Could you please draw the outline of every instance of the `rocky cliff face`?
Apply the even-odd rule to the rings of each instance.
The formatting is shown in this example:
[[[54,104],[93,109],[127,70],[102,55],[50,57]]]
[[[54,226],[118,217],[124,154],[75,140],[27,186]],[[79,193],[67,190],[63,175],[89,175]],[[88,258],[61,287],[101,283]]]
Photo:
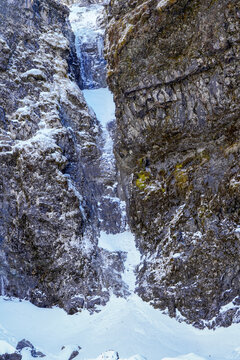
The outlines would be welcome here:
[[[92,3],[88,3],[84,5],[84,1],[71,6],[70,18],[71,26],[75,35],[75,44],[77,55],[80,60],[80,71],[82,83],[80,88],[85,89],[100,88],[107,87],[106,80],[106,63],[103,52],[104,48],[104,36],[106,24],[104,6],[100,4]]]
[[[240,269],[239,265],[240,245],[239,211],[240,207],[239,124],[239,38],[238,23],[240,14],[239,1],[177,0],[118,1],[112,0],[108,7],[109,22],[106,41],[106,52],[108,63],[108,82],[114,94],[117,107],[117,140],[115,151],[127,202],[131,227],[138,239],[138,246],[144,258],[138,270],[138,292],[144,300],[150,301],[156,307],[167,310],[170,316],[177,316],[199,327],[221,325],[227,326],[240,320]]]
[[[112,0],[108,6],[108,26],[106,40],[106,55],[108,62],[108,82],[114,94],[117,107],[117,131],[112,121],[104,131],[92,111],[88,107],[80,89],[105,86],[101,44],[87,41],[82,48],[77,46],[78,59],[74,47],[75,39],[68,22],[69,10],[54,0],[1,0],[0,5],[0,164],[0,294],[26,298],[41,306],[59,305],[71,313],[81,308],[95,309],[95,305],[106,304],[111,292],[123,297],[128,291],[121,279],[126,254],[121,251],[111,252],[98,246],[99,231],[117,233],[124,230],[125,223],[118,197],[120,191],[117,182],[117,174],[113,158],[109,168],[104,152],[104,132],[115,133],[115,153],[127,204],[130,224],[137,237],[137,244],[142,254],[142,262],[138,268],[138,293],[144,300],[149,301],[156,307],[200,327],[222,325],[227,326],[240,320],[240,269],[239,265],[240,245],[239,211],[240,207],[239,130],[239,32],[237,26],[240,14],[238,1],[173,0],[122,1]],[[102,0],[80,1],[79,15],[86,11],[80,7],[98,5]],[[103,30],[97,18],[101,39]],[[68,5],[76,2],[71,0],[63,0]],[[92,64],[91,55],[99,62]],[[81,56],[85,50],[88,61]]]
[[[94,113],[89,110],[78,85],[81,81],[79,74],[79,65],[74,49],[74,37],[67,20],[69,13],[67,8],[51,0],[32,1],[2,0],[0,4],[1,19],[0,24],[0,161],[1,165],[0,182],[0,294],[29,299],[35,304],[43,306],[59,305],[71,313],[82,307],[93,308],[97,304],[105,304],[108,299],[110,290],[119,295],[123,293],[120,273],[123,269],[124,254],[119,253],[111,253],[97,247],[97,239],[100,230],[99,215],[99,203],[105,179],[101,169],[101,153],[102,131]]]

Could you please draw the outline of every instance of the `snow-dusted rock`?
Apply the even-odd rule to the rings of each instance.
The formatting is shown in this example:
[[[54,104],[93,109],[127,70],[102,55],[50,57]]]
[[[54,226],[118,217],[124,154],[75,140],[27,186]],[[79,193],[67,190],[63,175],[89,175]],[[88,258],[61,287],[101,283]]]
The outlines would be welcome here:
[[[74,37],[68,22],[69,10],[58,2],[51,0],[36,1],[2,0],[0,4],[1,19],[0,26],[0,44],[4,67],[0,72],[0,162],[1,166],[0,179],[0,294],[30,299],[36,305],[47,307],[54,305],[58,305],[73,313],[84,307],[93,310],[99,305],[104,305],[109,300],[110,292],[120,295],[124,292],[121,287],[121,277],[120,273],[123,269],[124,256],[109,253],[96,247],[101,226],[100,215],[101,196],[105,195],[105,187],[115,182],[116,171],[110,176],[102,165],[102,130],[96,116],[88,107],[79,86],[78,60],[74,48]],[[121,229],[118,202],[112,206],[109,201],[109,206],[103,209],[112,216],[112,208],[116,213],[115,218],[119,218],[116,226],[113,221],[107,221],[112,230]],[[117,188],[110,192],[117,197]],[[115,272],[109,270],[113,265]]]
[[[3,37],[1,35],[0,37],[0,71],[6,70],[10,56],[10,49],[7,43]]]
[[[43,80],[43,81],[47,80],[46,76],[42,70],[36,69],[31,69],[25,72],[26,73],[21,74],[21,78],[24,82],[25,81],[33,79],[38,80]]]
[[[131,227],[137,236],[139,249],[143,255],[142,264],[138,272],[139,293],[145,301],[151,301],[155,307],[166,310],[170,316],[176,316],[178,310],[186,320],[200,327],[222,325],[227,326],[239,319],[240,270],[239,263],[240,246],[238,230],[239,224],[240,191],[239,182],[240,175],[239,158],[239,84],[238,80],[239,66],[239,13],[238,0],[230,1],[186,0],[158,0],[136,1],[112,0],[108,7],[109,22],[105,41],[108,64],[108,83],[115,96],[117,124],[117,141],[115,152],[126,198]],[[221,308],[234,300],[235,304],[223,314]]]
[[[21,339],[23,340],[19,341],[16,347],[16,350],[20,351],[24,348],[34,349],[34,347],[31,342],[25,339]]]

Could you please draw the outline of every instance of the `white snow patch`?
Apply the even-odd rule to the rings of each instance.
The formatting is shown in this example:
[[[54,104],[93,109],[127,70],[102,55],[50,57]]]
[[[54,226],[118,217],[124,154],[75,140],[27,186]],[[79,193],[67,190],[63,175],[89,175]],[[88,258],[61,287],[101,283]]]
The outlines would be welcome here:
[[[240,181],[233,178],[233,179],[230,180],[230,186],[232,187],[236,187],[240,185]]]
[[[113,96],[109,89],[107,88],[101,88],[99,89],[83,90],[83,93],[87,103],[92,108],[101,124],[104,127],[106,127],[107,123],[115,119],[115,105],[113,100]]]
[[[118,360],[118,355],[115,351],[109,350],[111,351],[108,351],[100,355],[97,359],[98,360]]]
[[[75,196],[78,198],[79,202],[79,208],[84,219],[86,219],[86,214],[84,209],[82,205],[83,203],[83,197],[76,188],[71,179],[69,175],[67,174],[63,175],[67,178],[68,184],[69,189],[73,190]]]
[[[6,353],[10,354],[15,352],[17,350],[14,347],[4,340],[0,340],[0,355],[2,355]]]
[[[217,329],[213,331],[206,329],[202,331],[184,323],[179,323],[175,320],[168,317],[141,300],[135,293],[126,299],[113,297],[101,312],[91,315],[86,311],[73,315],[68,315],[60,308],[46,309],[38,308],[26,301],[6,301],[0,297],[0,338],[13,346],[24,337],[32,342],[35,347],[47,354],[46,360],[52,359],[53,355],[58,353],[64,344],[77,344],[82,347],[78,356],[78,360],[95,359],[101,354],[111,349],[118,351],[121,359],[127,359],[135,354],[139,354],[149,360],[159,360],[169,358],[192,360],[208,359],[215,360],[231,360],[236,359],[234,350],[240,347],[240,329],[239,324],[234,324],[230,327]],[[64,359],[59,355],[54,355],[54,359]]]
[[[14,146],[14,148],[18,148],[23,149],[21,148],[27,149],[38,152],[41,150],[51,149],[60,151],[60,148],[56,143],[52,136],[61,131],[61,129],[41,128],[43,129],[38,130],[35,135],[27,140],[18,140]]]
[[[69,19],[72,28],[75,34],[75,36],[81,39],[81,43],[89,41],[92,38],[96,39],[96,33],[103,34],[104,30],[99,28],[98,21],[99,17],[103,11],[104,7],[102,5],[96,4],[89,6],[85,7],[75,4],[71,6],[70,11]]]
[[[172,256],[172,258],[177,258],[181,257],[182,254],[183,256],[183,253],[174,253]]]
[[[125,264],[125,270],[122,276],[123,281],[128,285],[130,291],[134,293],[135,287],[136,278],[134,272],[136,267],[140,262],[140,252],[136,249],[134,235],[129,231],[125,231],[125,232],[113,235],[114,234],[108,234],[102,231],[100,236],[98,246],[112,252],[118,251],[122,251],[127,253],[127,258]]]
[[[37,79],[45,80],[47,79],[46,76],[43,71],[35,68],[33,69],[31,69],[27,71],[22,74],[21,73],[21,77],[24,81],[24,79],[28,79],[30,77],[39,78]]]
[[[157,9],[161,9],[165,7],[169,4],[169,0],[160,0],[157,5]]]
[[[239,297],[237,295],[233,300],[225,305],[222,306],[220,312],[221,313],[223,313],[227,311],[236,307],[236,305],[234,305],[234,300],[237,300],[235,299]]]
[[[92,62],[92,58],[90,54],[86,51],[82,52],[82,48],[88,48],[92,46],[97,46],[98,51],[98,55],[103,58],[103,50],[104,46],[103,41],[104,29],[99,26],[100,18],[104,17],[103,16],[104,6],[97,4],[93,4],[85,7],[78,4],[75,4],[70,7],[70,11],[69,20],[71,24],[72,29],[75,35],[75,45],[78,58],[80,60],[80,64],[81,76],[84,84],[92,87],[93,83],[91,78],[87,78],[87,75],[85,74],[84,63],[86,60]]]
[[[93,110],[102,126],[104,143],[103,150],[101,165],[104,169],[104,171],[109,173],[114,171],[114,165],[115,161],[113,153],[113,141],[110,133],[107,128],[107,124],[115,119],[115,105],[113,100],[113,96],[108,88],[101,88],[97,89],[83,90],[84,97],[88,105]]]
[[[196,354],[190,353],[186,355],[182,355],[177,357],[171,358],[173,357],[169,358],[165,358],[161,360],[205,360],[205,358],[194,355]]]

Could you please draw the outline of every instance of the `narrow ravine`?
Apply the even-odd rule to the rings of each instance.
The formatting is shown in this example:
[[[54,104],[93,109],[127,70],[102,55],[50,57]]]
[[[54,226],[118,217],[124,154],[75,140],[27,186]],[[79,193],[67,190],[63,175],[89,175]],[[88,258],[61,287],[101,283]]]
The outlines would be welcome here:
[[[126,254],[125,269],[122,279],[129,292],[134,294],[136,278],[135,273],[135,267],[140,263],[140,254],[136,248],[133,234],[127,229],[125,203],[118,198],[116,190],[118,186],[116,176],[116,167],[113,149],[114,144],[112,127],[115,128],[115,105],[113,100],[113,96],[107,87],[103,87],[105,82],[100,74],[106,75],[106,66],[103,53],[103,42],[104,30],[102,26],[104,15],[104,6],[97,4],[84,7],[76,4],[71,7],[70,19],[71,25],[75,35],[75,44],[80,64],[80,69],[83,81],[83,93],[89,107],[94,111],[102,129],[101,155],[101,163],[100,168],[102,177],[115,177],[113,184],[107,186],[106,192],[103,193],[99,202],[99,207],[103,208],[106,201],[114,202],[118,204],[118,212],[122,223],[121,232],[112,234],[111,228],[101,231],[98,246],[110,252],[123,252]],[[100,221],[104,221],[99,213]],[[108,216],[112,216],[111,211]]]
[[[101,124],[103,131],[104,142],[102,155],[101,168],[103,172],[111,172],[115,171],[115,163],[113,151],[113,141],[110,133],[108,129],[108,125],[114,118],[114,104],[112,95],[107,88],[99,88],[101,89],[89,90],[84,90],[83,93],[88,104],[94,111]],[[127,254],[127,258],[125,262],[125,271],[122,277],[130,292],[134,292],[135,288],[136,277],[134,272],[135,268],[140,262],[140,254],[136,248],[133,234],[128,230],[126,225],[126,230],[116,234],[107,233],[102,231],[99,240],[98,246],[110,252],[123,252]],[[126,214],[125,203],[118,198],[108,195],[107,198],[111,200],[119,203],[119,211],[123,224],[126,220]],[[106,196],[103,195],[102,201],[106,201]],[[117,184],[113,185],[117,187]]]
[[[1,293],[0,302],[0,356],[6,352],[13,352],[19,340],[24,338],[30,341],[36,348],[44,353],[46,360],[69,360],[73,351],[79,352],[75,360],[219,360],[240,360],[240,330],[239,325],[235,324],[227,328],[221,328],[214,331],[197,329],[185,323],[180,323],[152,307],[149,303],[144,302],[135,292],[136,282],[135,268],[140,262],[140,254],[135,245],[134,236],[126,225],[126,216],[125,203],[119,198],[118,184],[115,177],[116,169],[113,151],[114,106],[112,95],[106,87],[105,78],[105,62],[103,58],[103,31],[100,19],[103,7],[95,4],[86,7],[75,4],[71,9],[70,19],[76,38],[76,46],[81,66],[81,71],[83,82],[83,93],[88,104],[95,113],[101,128],[101,134],[99,142],[101,154],[101,176],[107,178],[106,185],[99,200],[99,210],[100,235],[98,239],[98,247],[102,250],[116,255],[125,254],[124,270],[121,274],[123,282],[122,286],[126,290],[123,297],[116,296],[113,291],[106,306],[99,306],[96,312],[92,314],[86,309],[73,315],[69,315],[63,310],[56,307],[51,309],[39,308],[27,301],[5,298],[4,293],[4,283],[0,277],[0,285]],[[110,205],[115,204],[114,208],[119,219],[119,225],[115,228],[111,221],[111,211],[106,214],[105,208],[106,204]],[[31,360],[30,350],[26,348],[22,353],[24,360]]]

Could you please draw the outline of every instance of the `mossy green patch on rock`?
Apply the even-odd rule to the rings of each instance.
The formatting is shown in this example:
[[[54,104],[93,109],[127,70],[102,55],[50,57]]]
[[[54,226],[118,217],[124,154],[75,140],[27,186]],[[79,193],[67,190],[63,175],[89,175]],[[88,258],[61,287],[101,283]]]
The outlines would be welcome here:
[[[109,43],[106,50],[109,69],[113,72],[109,78],[109,86],[114,93],[117,106],[117,142],[116,151],[119,155],[119,166],[128,204],[131,227],[135,234],[143,256],[142,267],[138,274],[139,293],[146,301],[153,301],[156,307],[167,310],[174,317],[177,309],[191,323],[203,328],[209,322],[209,326],[228,325],[237,319],[234,314],[238,310],[232,310],[232,317],[219,315],[220,307],[231,302],[240,290],[238,269],[240,244],[234,231],[239,220],[240,198],[239,137],[240,133],[239,114],[239,88],[237,80],[237,70],[240,38],[237,12],[239,0],[212,0],[151,0],[128,2],[121,0],[112,0],[112,5],[108,8],[111,19],[107,36]],[[115,60],[114,56],[117,41],[125,30],[125,26],[121,27],[120,22],[135,25]],[[127,149],[132,151],[130,156],[120,157]],[[182,253],[177,257],[171,258],[171,254]],[[230,249],[231,255],[226,254],[225,248]],[[215,318],[214,322],[210,324],[209,319]],[[146,157],[150,160],[146,165]]]
[[[150,177],[150,173],[147,171],[141,171],[141,172],[137,174],[136,186],[141,190],[144,190],[146,187],[149,181]]]
[[[185,190],[189,185],[189,177],[187,172],[186,169],[181,168],[184,166],[181,164],[177,164],[175,168],[174,174],[174,178],[175,178],[177,188],[181,190]]]

